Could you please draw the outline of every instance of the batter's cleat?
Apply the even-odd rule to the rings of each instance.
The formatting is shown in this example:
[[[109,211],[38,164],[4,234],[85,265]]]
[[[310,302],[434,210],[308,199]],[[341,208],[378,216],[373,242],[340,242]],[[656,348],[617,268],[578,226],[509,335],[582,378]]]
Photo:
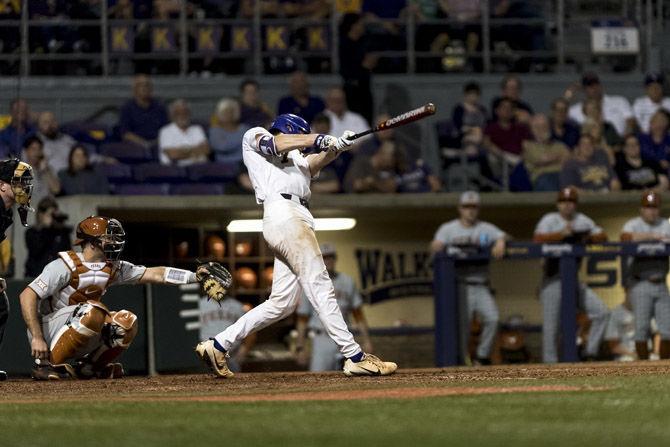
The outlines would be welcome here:
[[[198,357],[218,376],[224,378],[230,378],[234,376],[234,373],[228,368],[226,360],[227,354],[218,350],[214,346],[214,341],[210,339],[202,342],[196,346],[195,351]]]
[[[54,380],[69,379],[73,376],[64,368],[56,368],[48,361],[44,360],[36,359],[32,370],[31,377],[35,380],[45,381],[48,380]]]
[[[365,353],[361,361],[355,362],[349,359],[346,360],[343,369],[345,375],[350,376],[376,376],[389,375],[395,372],[397,368],[397,364],[392,362],[386,362],[371,354]]]
[[[4,381],[7,380],[8,377],[6,372],[1,370],[0,371],[0,381]]]

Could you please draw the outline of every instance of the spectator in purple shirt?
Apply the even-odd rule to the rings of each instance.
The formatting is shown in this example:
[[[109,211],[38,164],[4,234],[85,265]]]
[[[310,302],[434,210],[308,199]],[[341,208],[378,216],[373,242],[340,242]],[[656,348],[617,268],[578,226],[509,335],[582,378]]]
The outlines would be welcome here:
[[[325,103],[320,97],[310,95],[309,82],[305,73],[301,71],[297,71],[292,73],[289,79],[289,88],[291,94],[280,99],[278,109],[278,114],[292,113],[301,117],[308,122],[312,121],[314,117],[325,109]]]
[[[162,127],[169,123],[167,111],[164,105],[159,101],[153,97],[153,90],[150,78],[146,75],[137,75],[133,82],[133,99],[128,100],[123,106],[120,112],[119,128],[122,139],[145,147],[149,147],[156,143],[159,131]]]
[[[9,125],[0,132],[0,156],[5,159],[11,154],[16,155],[20,154],[23,143],[27,137],[31,136],[36,130],[30,118],[30,110],[26,101],[20,97],[10,102],[10,110],[11,120]]]
[[[651,117],[649,128],[649,133],[639,135],[642,158],[659,162],[667,170],[670,166],[670,136],[668,132],[670,127],[670,112],[660,109]]]

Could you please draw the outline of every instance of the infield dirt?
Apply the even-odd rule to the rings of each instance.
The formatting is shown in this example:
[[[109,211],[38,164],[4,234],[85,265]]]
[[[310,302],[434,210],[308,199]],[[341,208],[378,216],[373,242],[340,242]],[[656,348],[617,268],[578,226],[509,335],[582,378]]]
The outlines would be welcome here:
[[[230,379],[219,379],[207,374],[169,375],[150,377],[131,377],[115,380],[37,382],[27,379],[11,380],[0,384],[0,395],[5,403],[88,400],[93,395],[109,400],[124,400],[145,401],[178,400],[237,402],[317,400],[341,400],[383,398],[396,399],[453,395],[544,392],[557,391],[597,391],[605,389],[601,387],[587,387],[552,384],[552,379],[590,377],[658,375],[670,372],[670,361],[653,362],[559,364],[555,365],[511,365],[480,368],[458,368],[401,370],[393,376],[347,378],[338,372],[317,374],[307,373],[241,373]],[[487,382],[498,382],[510,380],[510,386],[487,386]]]

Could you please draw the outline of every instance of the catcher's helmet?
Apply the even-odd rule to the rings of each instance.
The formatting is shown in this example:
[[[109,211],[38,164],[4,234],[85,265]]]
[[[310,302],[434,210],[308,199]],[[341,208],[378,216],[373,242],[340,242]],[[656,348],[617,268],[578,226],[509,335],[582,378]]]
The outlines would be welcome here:
[[[310,125],[302,118],[294,114],[282,114],[277,116],[271,125],[269,130],[270,132],[277,131],[284,134],[309,134],[311,131]]]
[[[557,201],[560,202],[565,201],[578,202],[578,191],[574,186],[570,186],[561,189],[558,194]]]
[[[82,245],[85,241],[101,247],[108,260],[117,260],[123,250],[126,240],[126,234],[120,222],[116,219],[100,216],[91,216],[78,223],[76,230],[76,239],[73,245]]]
[[[661,204],[661,195],[653,191],[647,191],[643,193],[641,201],[641,206],[646,207],[650,207],[659,208]]]

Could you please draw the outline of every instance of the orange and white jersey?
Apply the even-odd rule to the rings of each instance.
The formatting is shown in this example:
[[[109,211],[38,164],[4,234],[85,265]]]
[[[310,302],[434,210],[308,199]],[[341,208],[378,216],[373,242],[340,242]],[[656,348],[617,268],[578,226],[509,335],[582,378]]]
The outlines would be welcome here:
[[[137,282],[144,274],[146,267],[132,264],[125,261],[109,262],[85,262],[82,253],[70,251],[59,253],[59,258],[48,264],[39,276],[28,285],[39,297],[39,313],[44,316],[66,307],[90,300],[99,301],[110,285],[119,284],[132,284]]]

